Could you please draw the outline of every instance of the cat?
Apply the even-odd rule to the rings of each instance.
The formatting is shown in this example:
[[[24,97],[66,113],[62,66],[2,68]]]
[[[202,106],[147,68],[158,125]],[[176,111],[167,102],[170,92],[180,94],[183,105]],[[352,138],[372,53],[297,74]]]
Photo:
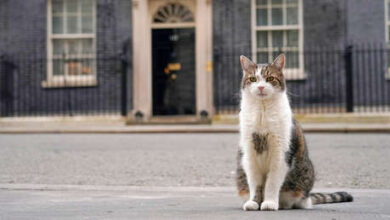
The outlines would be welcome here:
[[[309,156],[308,151],[302,129],[293,116],[286,91],[286,82],[283,72],[285,64],[285,56],[281,54],[270,64],[256,64],[244,56],[239,57],[243,73],[241,85],[241,98],[239,118],[240,122],[240,138],[237,162],[236,182],[239,196],[244,199],[243,210],[272,210],[297,208],[310,209],[315,204],[341,202],[348,202],[353,200],[352,196],[345,192],[327,193],[311,193],[315,178],[314,168]]]

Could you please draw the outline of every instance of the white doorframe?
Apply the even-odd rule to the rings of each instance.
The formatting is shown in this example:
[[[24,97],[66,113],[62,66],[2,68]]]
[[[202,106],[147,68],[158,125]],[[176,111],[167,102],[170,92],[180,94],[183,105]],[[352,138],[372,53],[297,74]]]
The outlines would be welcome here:
[[[134,117],[137,112],[143,113],[142,122],[148,122],[153,117],[152,112],[152,46],[151,37],[152,25],[151,2],[155,8],[154,3],[166,4],[170,2],[183,2],[178,0],[133,0],[132,8],[133,38],[132,44],[133,48],[133,109],[130,113],[130,120],[136,120]],[[210,118],[214,112],[213,104],[212,47],[212,0],[193,0],[195,7],[195,31],[196,41],[195,69],[196,80],[195,84],[196,92],[196,116],[200,118],[200,112],[204,110],[208,112]]]

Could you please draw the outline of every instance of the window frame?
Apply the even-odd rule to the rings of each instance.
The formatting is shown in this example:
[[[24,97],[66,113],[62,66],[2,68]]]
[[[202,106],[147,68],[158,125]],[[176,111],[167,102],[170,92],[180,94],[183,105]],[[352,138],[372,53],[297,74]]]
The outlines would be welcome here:
[[[257,31],[267,31],[268,44],[267,51],[270,57],[274,53],[270,44],[271,31],[277,31],[298,30],[298,50],[299,68],[285,68],[283,72],[287,80],[301,80],[306,78],[306,75],[304,71],[304,54],[303,47],[304,40],[303,11],[303,0],[298,0],[297,6],[298,10],[298,24],[294,25],[285,25],[287,24],[279,25],[274,25],[270,24],[272,17],[271,13],[267,13],[267,18],[269,25],[265,26],[257,26],[257,7],[256,0],[251,0],[251,18],[252,52],[252,57],[255,62],[257,62],[257,54],[259,51],[257,47]],[[282,0],[281,6],[283,10],[283,14],[286,14],[286,5],[285,0]],[[266,7],[268,12],[272,10],[271,0],[267,0],[267,5]],[[285,36],[285,34],[282,35]]]
[[[47,49],[47,63],[46,80],[41,82],[41,86],[45,88],[58,87],[74,87],[97,86],[97,77],[96,46],[97,18],[96,14],[97,9],[97,5],[96,0],[92,0],[92,21],[93,33],[80,33],[70,34],[66,33],[58,34],[54,34],[52,28],[53,15],[52,14],[52,0],[47,0],[47,43],[46,41]],[[54,59],[53,50],[53,41],[57,39],[69,40],[74,39],[92,39],[92,48],[93,53],[90,55],[83,55],[87,58],[92,59],[92,71],[91,75],[67,75],[66,73],[67,69],[65,64],[64,75],[53,75],[53,63]],[[78,11],[78,18],[82,12]],[[84,58],[81,54],[78,58]],[[66,20],[66,13],[63,18]],[[69,57],[64,58],[68,59]]]
[[[385,19],[385,41],[386,47],[385,52],[386,50],[386,56],[389,56],[390,48],[390,40],[389,31],[390,21],[388,13],[389,13],[389,9],[388,4],[390,4],[390,0],[384,0],[385,7],[384,21]],[[385,79],[390,80],[390,64],[387,64],[386,62],[387,68],[387,70],[385,74]]]

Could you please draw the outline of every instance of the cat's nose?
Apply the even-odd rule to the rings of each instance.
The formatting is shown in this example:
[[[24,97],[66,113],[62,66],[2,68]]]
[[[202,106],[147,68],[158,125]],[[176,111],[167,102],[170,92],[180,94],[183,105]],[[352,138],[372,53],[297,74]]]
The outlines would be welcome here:
[[[260,91],[261,93],[263,91],[264,87],[265,86],[259,86],[258,88]]]

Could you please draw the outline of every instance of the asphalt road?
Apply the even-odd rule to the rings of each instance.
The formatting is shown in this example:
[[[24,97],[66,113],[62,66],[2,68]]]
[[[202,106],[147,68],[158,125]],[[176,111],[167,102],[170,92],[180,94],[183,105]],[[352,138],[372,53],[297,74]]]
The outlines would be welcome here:
[[[354,195],[354,202],[350,203],[322,205],[314,206],[314,210],[294,210],[271,212],[245,212],[240,209],[241,203],[234,189],[235,156],[237,148],[238,134],[232,134],[69,134],[65,135],[53,134],[20,135],[0,135],[0,220],[105,219],[268,219],[390,219],[390,135],[382,134],[308,134],[307,137],[312,158],[317,170],[317,180],[314,191],[336,191],[338,186]]]
[[[0,135],[0,183],[55,184],[86,185],[120,185],[143,186],[234,186],[235,159],[239,134],[85,134],[23,134],[19,135]],[[390,189],[390,135],[386,134],[306,134],[311,156],[317,172],[317,181],[314,187],[334,187]]]

